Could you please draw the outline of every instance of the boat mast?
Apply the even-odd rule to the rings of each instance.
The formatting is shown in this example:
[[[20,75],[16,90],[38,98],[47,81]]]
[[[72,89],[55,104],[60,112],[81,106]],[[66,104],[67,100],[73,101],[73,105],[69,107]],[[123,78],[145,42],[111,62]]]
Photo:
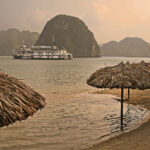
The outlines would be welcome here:
[[[53,34],[53,41],[52,42],[54,46],[55,44],[55,38]]]

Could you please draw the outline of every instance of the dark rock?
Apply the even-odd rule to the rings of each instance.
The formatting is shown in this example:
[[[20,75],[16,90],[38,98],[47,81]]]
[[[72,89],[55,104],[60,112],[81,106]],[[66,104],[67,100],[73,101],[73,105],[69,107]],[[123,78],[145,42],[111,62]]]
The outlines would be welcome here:
[[[54,35],[55,39],[55,45],[61,48],[62,47],[66,48],[67,50],[73,54],[73,56],[78,57],[99,57],[100,55],[100,48],[97,43],[92,32],[90,31],[83,21],[75,17],[64,15],[59,15],[47,22],[47,23],[38,39],[36,43],[36,45],[44,45],[48,46],[52,44],[53,38]]]

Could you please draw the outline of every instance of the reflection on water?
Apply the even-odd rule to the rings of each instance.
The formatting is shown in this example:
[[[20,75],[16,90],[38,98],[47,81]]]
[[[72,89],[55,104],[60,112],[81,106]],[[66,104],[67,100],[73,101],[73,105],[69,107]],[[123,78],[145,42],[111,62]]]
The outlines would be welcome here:
[[[123,115],[124,121],[123,119],[124,123],[123,121],[124,130],[128,129],[130,126],[135,124],[145,117],[146,117],[146,113],[148,116],[148,111],[145,109],[140,107],[136,107],[131,105],[127,105],[125,108],[124,113],[124,117]],[[120,114],[118,113],[114,113],[110,112],[112,113],[107,114],[105,118],[103,119],[106,120],[109,124],[109,125],[111,128],[111,133],[114,133],[120,131]]]
[[[109,95],[90,94],[89,92],[95,89],[86,85],[86,80],[92,72],[106,65],[113,65],[121,61],[121,60],[126,61],[128,60],[134,62],[142,60],[142,58],[93,58],[74,59],[71,61],[59,60],[61,61],[31,60],[15,60],[10,57],[0,57],[0,68],[2,68],[4,72],[17,77],[38,91],[46,97],[48,105],[41,111],[24,121],[15,123],[15,124],[8,127],[0,128],[0,149],[13,150],[39,150],[43,149],[58,150],[79,149],[87,147],[100,141],[102,137],[109,134],[116,129],[118,119],[120,112],[120,103],[113,99],[116,97]],[[127,113],[126,122],[127,126],[139,121],[147,112],[144,110],[136,109],[132,106],[125,105],[124,113]],[[150,59],[143,58],[146,62]]]

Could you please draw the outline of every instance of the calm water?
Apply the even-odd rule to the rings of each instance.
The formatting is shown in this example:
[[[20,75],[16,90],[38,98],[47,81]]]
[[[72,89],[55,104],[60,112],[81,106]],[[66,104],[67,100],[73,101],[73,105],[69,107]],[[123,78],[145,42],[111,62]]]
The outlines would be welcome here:
[[[41,111],[40,111],[33,116],[24,121],[15,123],[15,124],[8,127],[0,128],[0,150],[43,150],[47,149],[52,150],[64,150],[81,149],[92,145],[101,141],[105,135],[109,135],[114,131],[118,130],[119,124],[120,103],[115,100],[116,97],[111,95],[105,95],[91,94],[96,91],[99,90],[91,87],[86,84],[86,79],[96,70],[103,67],[116,64],[122,61],[140,62],[142,60],[150,62],[150,58],[114,58],[110,57],[96,58],[75,58],[69,61],[63,60],[56,61],[36,60],[15,60],[10,57],[0,57],[0,68],[5,72],[20,79],[27,84],[46,97],[47,101],[47,106]],[[126,120],[127,126],[131,126],[132,124],[136,123],[146,115],[147,111],[143,109],[125,105],[124,113],[127,115]]]

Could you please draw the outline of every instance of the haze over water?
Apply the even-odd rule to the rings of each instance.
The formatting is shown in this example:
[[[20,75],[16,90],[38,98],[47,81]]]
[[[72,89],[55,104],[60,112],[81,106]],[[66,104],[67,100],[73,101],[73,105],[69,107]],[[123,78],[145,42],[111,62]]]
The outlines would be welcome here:
[[[121,61],[139,62],[143,60],[150,63],[150,58],[114,58],[110,57],[96,58],[75,58],[72,60],[60,60],[56,61],[46,60],[16,60],[11,57],[0,57],[0,67],[2,71],[23,80],[27,84],[46,97],[47,101],[47,106],[41,111],[40,111],[33,116],[24,121],[13,124],[8,127],[0,128],[0,149],[7,150],[38,150],[45,149],[56,150],[81,149],[92,145],[101,141],[103,136],[111,134],[111,133],[115,128],[109,120],[110,116],[119,116],[120,112],[120,103],[115,100],[116,96],[109,95],[91,94],[98,90],[87,85],[86,80],[93,72],[102,67],[118,64]],[[130,107],[129,117],[133,120],[128,124],[133,124],[143,117],[146,113],[146,110],[137,109],[132,106],[127,106],[125,103],[125,112],[126,114]]]

